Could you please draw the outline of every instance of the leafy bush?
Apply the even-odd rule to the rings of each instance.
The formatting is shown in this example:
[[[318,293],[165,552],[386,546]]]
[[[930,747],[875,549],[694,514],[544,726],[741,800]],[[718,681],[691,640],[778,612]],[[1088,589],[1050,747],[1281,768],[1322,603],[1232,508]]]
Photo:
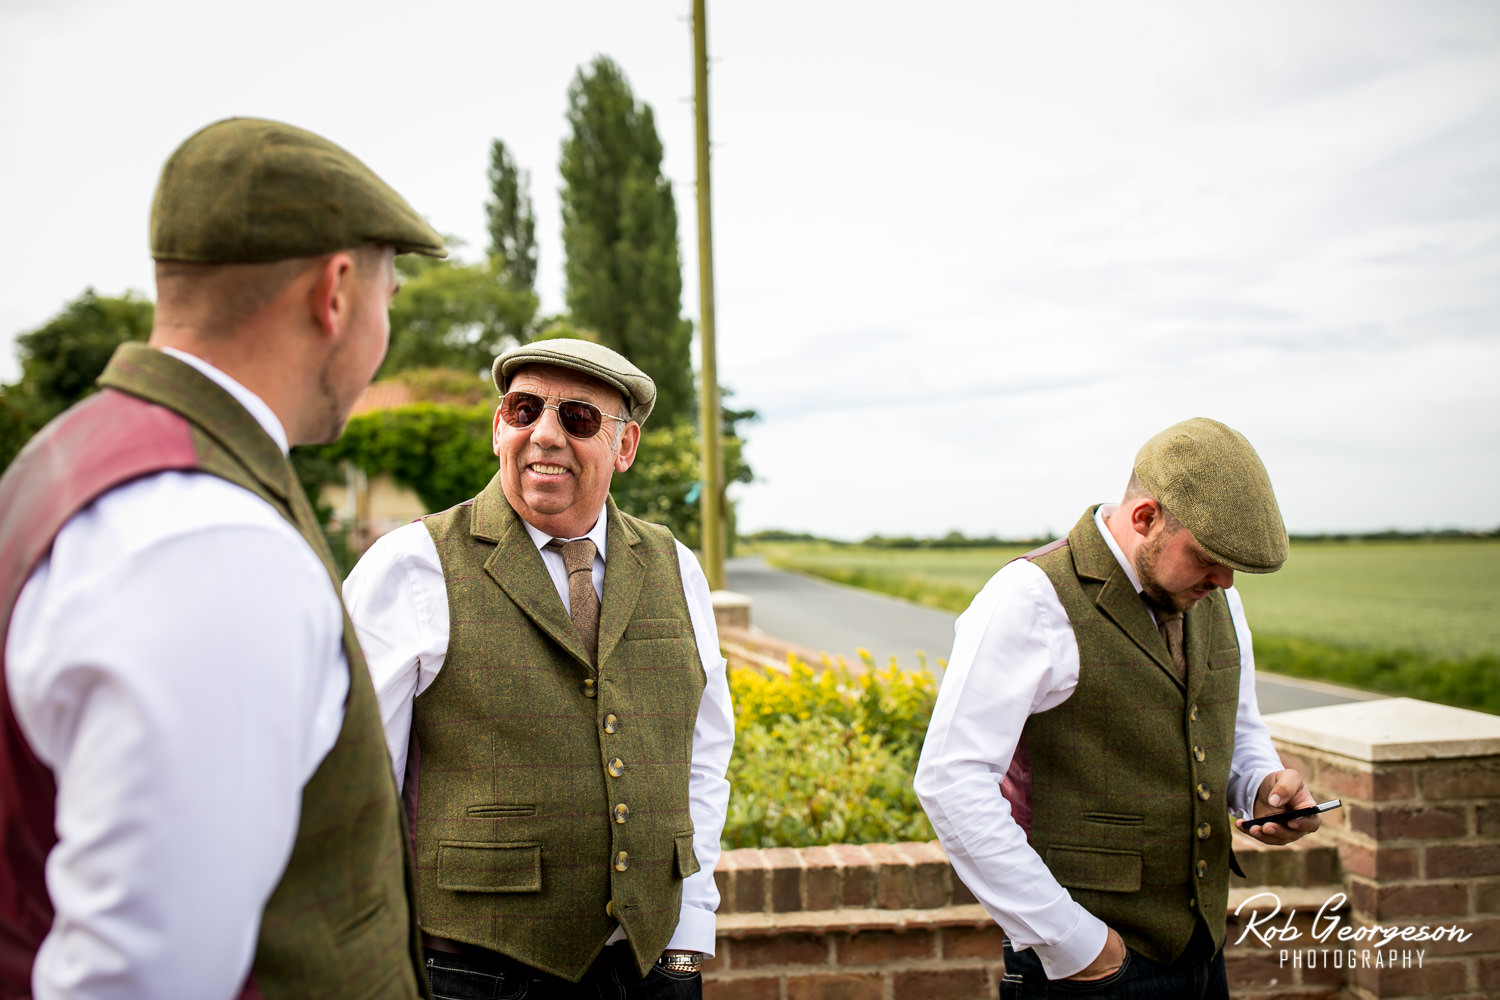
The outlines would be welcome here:
[[[350,461],[372,475],[389,472],[396,482],[413,489],[429,511],[441,511],[474,495],[485,486],[498,468],[491,445],[492,407],[487,403],[465,406],[424,402],[369,412],[352,417],[339,441],[310,450],[329,462]]]
[[[741,667],[729,671],[736,716],[736,751],[729,770],[732,792],[723,840],[724,847],[796,847],[838,843],[890,842],[931,839],[933,832],[915,797],[911,780],[936,697],[937,681],[928,670],[902,671],[895,663],[877,672],[866,652],[863,672],[825,663],[819,671],[793,657],[788,675]]]

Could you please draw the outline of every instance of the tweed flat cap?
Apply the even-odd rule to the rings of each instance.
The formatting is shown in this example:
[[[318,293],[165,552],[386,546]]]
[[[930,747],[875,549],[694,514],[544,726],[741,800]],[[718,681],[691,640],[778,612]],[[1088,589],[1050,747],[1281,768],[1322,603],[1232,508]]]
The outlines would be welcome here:
[[[1136,476],[1152,495],[1187,527],[1210,558],[1234,570],[1250,573],[1269,573],[1278,570],[1288,557],[1288,538],[1269,477],[1256,452],[1244,436],[1223,424],[1201,416],[1178,423],[1154,436],[1139,451],[1133,468]]]
[[[497,390],[503,394],[512,374],[521,367],[532,364],[552,365],[577,371],[602,381],[620,391],[629,403],[629,418],[642,425],[653,409],[656,398],[656,388],[652,379],[623,356],[600,344],[574,338],[553,338],[518,346],[499,355],[493,365],[492,374]]]
[[[390,245],[399,253],[413,252],[435,257],[446,257],[447,249],[441,236],[401,197],[355,156],[319,135],[283,123],[251,118],[231,118],[211,124],[188,138],[165,162],[152,205],[150,228],[151,255],[157,260],[207,263],[262,262],[310,256],[372,244]]]

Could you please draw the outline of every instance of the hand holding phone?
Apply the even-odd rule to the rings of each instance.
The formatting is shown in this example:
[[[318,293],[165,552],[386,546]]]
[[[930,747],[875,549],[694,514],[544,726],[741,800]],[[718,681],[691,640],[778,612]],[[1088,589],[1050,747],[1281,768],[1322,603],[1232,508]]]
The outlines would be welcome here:
[[[1242,829],[1273,823],[1284,826],[1290,820],[1312,816],[1341,807],[1341,799],[1333,799],[1310,807],[1286,811],[1271,815],[1236,821]]]

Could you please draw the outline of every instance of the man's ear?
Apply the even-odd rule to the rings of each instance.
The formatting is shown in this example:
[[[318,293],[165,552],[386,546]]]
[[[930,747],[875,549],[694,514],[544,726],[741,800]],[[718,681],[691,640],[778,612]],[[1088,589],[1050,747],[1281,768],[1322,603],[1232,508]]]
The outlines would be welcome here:
[[[620,473],[627,471],[632,465],[637,452],[640,436],[640,426],[637,422],[631,421],[623,426],[616,452],[614,464],[615,470]]]
[[[1161,521],[1161,511],[1160,504],[1154,499],[1145,496],[1134,501],[1129,513],[1131,529],[1144,537],[1150,534],[1153,527]]]
[[[313,321],[327,336],[337,337],[348,324],[355,297],[355,287],[358,280],[352,255],[345,251],[338,251],[328,256],[321,266],[311,291],[309,305]]]
[[[497,406],[494,414],[492,430],[492,451],[498,457],[500,453],[500,445],[503,422],[499,406]]]

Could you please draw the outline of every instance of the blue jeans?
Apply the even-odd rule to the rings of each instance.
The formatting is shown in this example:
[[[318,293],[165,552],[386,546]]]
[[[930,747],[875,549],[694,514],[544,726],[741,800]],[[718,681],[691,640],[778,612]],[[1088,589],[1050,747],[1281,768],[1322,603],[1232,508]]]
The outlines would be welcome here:
[[[1090,1000],[1230,1000],[1222,950],[1214,950],[1207,931],[1200,924],[1185,954],[1171,965],[1161,965],[1128,949],[1125,964],[1112,976],[1090,981],[1048,980],[1034,951],[1013,952],[1008,941],[1004,945],[1005,972],[999,988],[1000,1000],[1043,1000],[1047,998],[1086,998]]]
[[[658,963],[643,978],[637,973],[628,944],[611,945],[580,982],[574,983],[539,971],[500,954],[458,954],[430,949],[425,950],[426,969],[435,1000],[702,1000],[702,974],[671,972]]]

